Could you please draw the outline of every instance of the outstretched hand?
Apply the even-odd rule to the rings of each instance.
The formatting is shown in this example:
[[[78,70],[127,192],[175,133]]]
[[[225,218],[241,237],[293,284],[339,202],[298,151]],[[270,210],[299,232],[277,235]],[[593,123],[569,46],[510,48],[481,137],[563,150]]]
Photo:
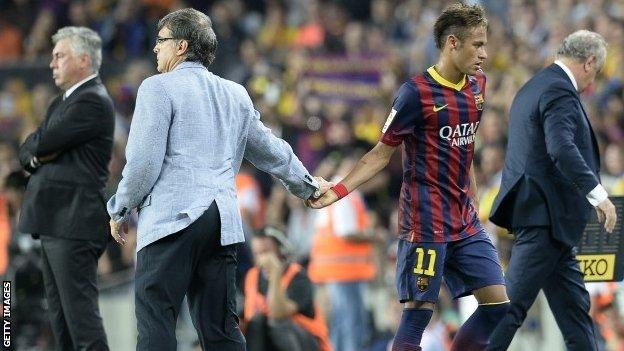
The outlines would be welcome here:
[[[319,184],[319,188],[315,193],[313,197],[315,198],[319,198],[329,191],[330,188],[334,186],[334,184],[335,183],[326,181],[323,177],[314,177],[318,183]]]
[[[335,202],[339,199],[337,194],[332,191],[326,191],[320,198],[316,199],[309,200],[305,203],[310,207],[315,209],[319,209],[330,205]]]
[[[312,206],[312,202],[316,201],[320,199],[324,196],[329,193],[334,193],[331,191],[329,191],[335,184],[331,182],[326,181],[323,177],[314,177],[314,179],[318,182],[319,188],[312,195],[309,199],[304,201],[306,206],[315,208]]]

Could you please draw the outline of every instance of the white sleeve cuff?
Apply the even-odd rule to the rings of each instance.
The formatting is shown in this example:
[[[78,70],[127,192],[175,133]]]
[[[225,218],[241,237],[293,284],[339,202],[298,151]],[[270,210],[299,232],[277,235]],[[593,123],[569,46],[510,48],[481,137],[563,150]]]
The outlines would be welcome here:
[[[35,169],[39,167],[41,165],[37,157],[35,156],[33,156],[30,161],[30,164],[31,168]]]
[[[314,188],[311,196],[310,197],[314,199],[316,199],[320,198],[321,194],[320,193],[320,186],[317,180],[313,177],[308,174],[307,173],[304,177],[304,182]]]
[[[586,195],[587,200],[589,201],[591,205],[595,207],[606,199],[608,198],[608,194],[605,189],[601,184],[598,184],[590,193]]]

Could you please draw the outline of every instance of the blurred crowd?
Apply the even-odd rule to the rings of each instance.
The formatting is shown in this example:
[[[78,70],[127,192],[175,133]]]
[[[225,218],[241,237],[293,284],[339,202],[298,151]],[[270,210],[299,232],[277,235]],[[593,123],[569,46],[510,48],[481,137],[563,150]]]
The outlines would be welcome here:
[[[37,243],[15,230],[24,178],[18,171],[17,149],[22,140],[41,122],[50,99],[57,94],[48,67],[52,45],[50,37],[58,28],[69,25],[91,27],[102,36],[104,56],[101,74],[116,106],[115,150],[110,166],[109,196],[115,191],[124,163],[124,150],[138,87],[143,79],[155,73],[154,45],[157,20],[169,11],[190,6],[209,14],[219,41],[216,60],[209,70],[246,86],[264,123],[290,144],[310,172],[330,180],[377,142],[395,92],[403,81],[433,65],[438,53],[432,37],[433,21],[449,1],[417,0],[213,0],[0,0],[0,181],[0,273],[13,279],[24,279],[24,300],[23,310],[43,308],[42,288],[37,292]],[[474,169],[477,175],[480,215],[484,223],[497,190],[505,153],[508,111],[516,90],[537,70],[553,61],[553,56],[564,37],[576,29],[591,29],[603,35],[609,44],[607,61],[595,84],[582,95],[602,151],[602,180],[612,195],[624,195],[624,68],[620,62],[624,52],[624,2],[616,0],[481,0],[489,15],[486,106],[478,133]],[[361,188],[369,220],[365,232],[373,248],[377,275],[366,282],[364,301],[368,315],[366,348],[385,351],[401,315],[394,287],[396,210],[402,174],[400,158],[397,154],[386,170]],[[291,242],[292,259],[307,265],[314,236],[319,232],[319,214],[308,209],[273,180],[250,165],[244,165],[238,180],[240,204],[248,238],[267,224],[283,229]],[[607,350],[624,350],[623,306],[617,304],[622,290],[619,284],[591,284],[593,314],[600,329],[601,345]],[[423,350],[445,350],[462,318],[461,308],[442,292],[439,307],[423,341]],[[135,256],[133,245],[111,245],[100,263],[101,282],[108,285],[131,277]],[[487,223],[504,263],[509,258],[512,235]],[[35,326],[24,339],[44,345],[50,337]],[[240,275],[254,263],[249,248],[240,249]],[[316,295],[319,300],[327,299],[324,284],[317,284]],[[37,319],[25,311],[16,318]],[[46,321],[24,321],[38,326]]]

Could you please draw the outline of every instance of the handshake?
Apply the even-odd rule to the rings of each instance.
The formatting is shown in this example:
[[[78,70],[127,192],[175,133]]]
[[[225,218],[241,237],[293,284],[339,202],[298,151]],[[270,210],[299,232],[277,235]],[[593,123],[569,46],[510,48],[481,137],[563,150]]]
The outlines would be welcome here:
[[[310,198],[304,201],[306,206],[311,208],[318,209],[328,206],[340,199],[339,194],[334,187],[336,184],[327,181],[321,177],[314,177],[318,183],[319,187],[317,190],[316,189]]]

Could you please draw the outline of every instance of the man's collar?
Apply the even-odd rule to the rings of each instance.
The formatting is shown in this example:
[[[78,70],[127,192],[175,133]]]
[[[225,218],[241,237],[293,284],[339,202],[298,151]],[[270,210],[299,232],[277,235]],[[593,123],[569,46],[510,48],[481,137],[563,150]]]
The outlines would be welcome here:
[[[554,63],[561,67],[563,70],[567,75],[571,81],[576,91],[578,92],[578,86],[575,78],[571,70],[560,60],[555,60],[555,62]]]
[[[207,68],[200,63],[201,62],[187,61],[183,61],[176,65],[173,70],[188,68],[202,68],[206,69]]]
[[[67,99],[76,89],[88,81],[98,76],[97,72],[87,77],[75,84],[66,91],[63,96],[63,100]]]

